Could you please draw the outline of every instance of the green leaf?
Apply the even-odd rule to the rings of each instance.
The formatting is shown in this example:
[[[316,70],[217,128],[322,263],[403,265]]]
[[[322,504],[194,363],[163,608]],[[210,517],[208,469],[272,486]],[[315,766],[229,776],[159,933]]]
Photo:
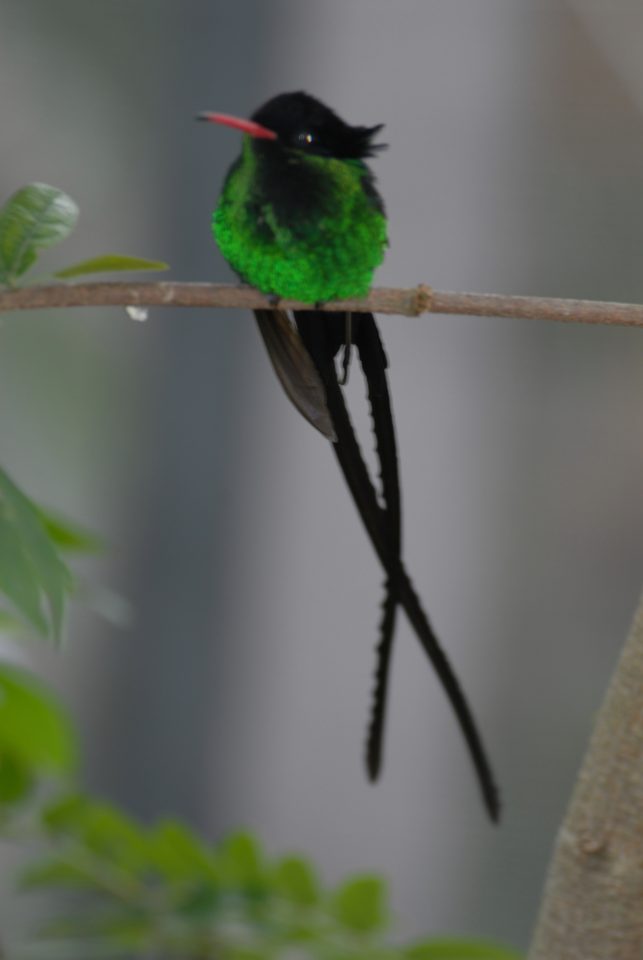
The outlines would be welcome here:
[[[513,950],[493,943],[475,940],[453,939],[432,939],[414,944],[406,948],[402,954],[409,960],[523,960],[522,955]]]
[[[318,901],[320,894],[319,883],[310,863],[303,858],[294,856],[285,858],[278,862],[274,870],[273,879],[275,891],[286,899],[300,906],[311,906]]]
[[[38,251],[56,243],[68,236],[77,222],[78,208],[72,199],[59,189],[42,183],[33,183],[17,191],[0,210],[0,282],[12,283],[29,269],[37,258]]]
[[[93,904],[92,911],[78,912],[67,916],[61,915],[49,918],[38,926],[42,937],[101,937],[110,942],[129,945],[134,956],[139,956],[139,949],[145,951],[146,945],[154,939],[158,921],[145,905],[137,906],[111,902],[99,907]]]
[[[63,856],[53,855],[31,864],[22,870],[20,876],[20,887],[24,890],[59,888],[94,890],[96,886],[95,880],[83,869]]]
[[[177,882],[194,881],[204,878],[212,882],[217,880],[217,874],[212,855],[208,848],[204,847],[187,826],[176,821],[164,821],[152,828],[147,837],[147,851],[150,865],[168,880]]]
[[[387,921],[387,899],[384,881],[379,877],[372,875],[362,875],[350,879],[340,886],[333,897],[332,910],[339,923],[348,930],[359,934],[371,933],[385,925]]]
[[[177,913],[183,920],[195,925],[203,921],[211,921],[220,903],[220,890],[211,882],[202,882],[185,886],[181,891],[181,896],[175,898],[175,909]]]
[[[58,555],[42,523],[38,509],[15,485],[4,471],[0,470],[0,589],[22,615],[40,633],[57,641],[60,636],[65,599],[71,588],[72,580],[69,571]]]
[[[52,838],[70,843],[70,849],[76,849],[78,856],[86,856],[91,867],[89,873],[97,868],[107,876],[117,876],[122,883],[135,884],[138,892],[138,873],[149,869],[145,830],[121,811],[106,803],[96,801],[77,793],[64,796],[45,806],[41,813],[42,825]]]
[[[245,832],[237,832],[226,838],[218,848],[215,863],[222,877],[222,882],[227,886],[253,887],[262,882],[265,878],[261,849],[258,841],[252,834]]]
[[[34,784],[33,772],[29,769],[25,763],[10,753],[0,751],[0,806],[4,807],[15,804],[25,799],[31,791]]]
[[[143,868],[147,862],[146,839],[142,828],[133,820],[114,807],[106,803],[86,801],[83,812],[73,827],[78,828],[83,844],[95,855],[127,871],[132,872]]]
[[[83,527],[53,511],[34,504],[47,535],[59,550],[64,551],[82,553],[96,553],[104,550],[104,544],[100,537]]]
[[[47,831],[56,836],[77,833],[80,829],[87,810],[91,803],[83,794],[74,792],[65,794],[56,798],[43,807],[41,814],[42,825]]]
[[[4,664],[0,666],[0,766],[6,756],[10,763],[17,763],[34,773],[51,772],[62,774],[71,772],[76,762],[76,743],[69,720],[59,705],[44,687],[30,674],[18,668]]]
[[[107,272],[130,271],[163,271],[169,269],[169,265],[165,262],[121,254],[106,254],[84,260],[57,271],[54,275],[59,278],[69,278],[83,275]]]

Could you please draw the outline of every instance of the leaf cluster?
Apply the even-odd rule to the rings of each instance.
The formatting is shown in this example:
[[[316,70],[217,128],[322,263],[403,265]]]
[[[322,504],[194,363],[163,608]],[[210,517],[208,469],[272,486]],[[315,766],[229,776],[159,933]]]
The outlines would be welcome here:
[[[73,586],[72,575],[60,556],[60,551],[90,551],[97,547],[98,541],[77,526],[40,508],[20,490],[0,466],[0,630],[19,632],[26,626],[45,638],[60,642],[65,606]],[[41,251],[69,237],[78,220],[78,207],[72,199],[58,188],[42,183],[32,183],[16,191],[0,209],[0,285],[16,286],[37,261]],[[165,270],[167,265],[159,261],[119,254],[104,254],[61,268],[52,276],[66,280],[92,273],[140,270]]]
[[[35,891],[53,896],[54,911],[28,943],[11,947],[8,955],[16,960],[121,957],[212,958],[216,960],[270,960],[295,954],[305,960],[519,960],[516,953],[488,943],[451,940],[426,940],[406,946],[391,946],[387,937],[391,921],[385,880],[373,874],[355,875],[332,889],[325,889],[312,862],[298,855],[270,859],[253,833],[236,832],[215,845],[197,836],[189,827],[171,818],[149,826],[142,825],[112,805],[79,792],[75,787],[78,750],[73,726],[53,696],[26,670],[0,665],[0,835],[37,849],[18,881],[23,895]]]
[[[73,911],[59,913],[43,930],[28,956],[138,957],[215,958],[219,960],[260,960],[290,956],[323,960],[516,960],[517,954],[494,945],[470,941],[428,940],[401,947],[390,946],[385,936],[390,922],[385,881],[372,874],[351,877],[332,890],[324,889],[311,862],[300,856],[269,859],[252,833],[235,833],[213,847],[180,823],[169,819],[146,829],[111,806],[72,794],[44,808],[41,821],[52,851],[25,871],[22,880],[23,889],[65,890],[73,895]]]
[[[79,214],[78,206],[69,196],[59,189],[44,183],[32,183],[20,189],[9,198],[0,210],[0,284],[15,286],[36,262],[41,251],[64,240],[75,228]],[[120,254],[109,253],[87,259],[60,269],[52,275],[57,278],[66,280],[90,274],[138,270],[166,270],[168,265],[160,261]]]

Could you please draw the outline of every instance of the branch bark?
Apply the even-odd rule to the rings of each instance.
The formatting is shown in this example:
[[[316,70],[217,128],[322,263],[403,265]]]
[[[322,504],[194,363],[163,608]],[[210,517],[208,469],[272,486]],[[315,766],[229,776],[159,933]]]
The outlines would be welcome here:
[[[504,317],[608,325],[643,326],[643,305],[581,300],[471,293],[441,292],[422,284],[409,289],[375,288],[364,299],[329,302],[321,308],[327,312],[345,311],[418,316],[425,313]],[[183,307],[265,309],[274,305],[269,298],[250,287],[203,283],[157,282],[93,282],[42,285],[13,289],[0,287],[0,312],[29,309],[62,308],[84,306],[168,306]],[[285,300],[279,303],[285,309],[307,309],[311,305]]]
[[[569,808],[560,830],[545,886],[541,910],[528,960],[640,960],[643,953],[643,595],[631,629],[600,710]]]

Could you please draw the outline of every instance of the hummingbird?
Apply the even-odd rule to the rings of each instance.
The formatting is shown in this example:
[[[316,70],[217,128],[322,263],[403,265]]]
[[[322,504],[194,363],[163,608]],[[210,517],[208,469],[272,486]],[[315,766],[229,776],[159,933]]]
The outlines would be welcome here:
[[[324,313],[318,308],[330,300],[365,297],[388,244],[385,208],[367,161],[386,145],[375,142],[384,125],[351,126],[315,97],[300,91],[273,96],[247,119],[222,113],[204,112],[197,119],[233,127],[244,134],[240,153],[227,173],[212,219],[213,236],[223,255],[240,279],[268,295],[273,307],[254,311],[258,327],[281,386],[298,411],[330,442],[361,519],[386,575],[365,757],[369,780],[377,780],[382,766],[384,732],[394,633],[398,608],[403,609],[440,680],[464,736],[488,814],[494,823],[499,817],[499,797],[485,749],[463,690],[436,636],[402,561],[401,514],[397,445],[387,375],[388,361],[373,313]],[[350,419],[342,388],[347,379],[353,347],[357,352],[366,384],[379,470],[379,490],[372,480]],[[289,313],[279,306],[281,300],[296,300],[311,307]]]

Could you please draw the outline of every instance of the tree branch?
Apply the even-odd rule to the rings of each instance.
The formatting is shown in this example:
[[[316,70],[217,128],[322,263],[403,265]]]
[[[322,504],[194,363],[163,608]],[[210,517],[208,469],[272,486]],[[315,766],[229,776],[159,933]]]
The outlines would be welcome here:
[[[643,944],[643,827],[641,813],[643,809],[643,596],[599,714],[568,811],[559,834],[545,887],[540,916],[529,956],[532,960],[639,960]]]
[[[328,311],[370,311],[378,313],[417,316],[425,313],[504,317],[609,325],[643,326],[643,305],[581,300],[489,294],[441,292],[422,284],[410,289],[375,288],[363,299],[328,302],[321,309]],[[94,282],[43,285],[13,289],[0,287],[0,312],[27,309],[62,308],[81,306],[158,306],[261,309],[273,306],[269,298],[250,287],[202,283],[156,282]],[[311,305],[285,300],[279,303],[285,309],[307,309]]]

